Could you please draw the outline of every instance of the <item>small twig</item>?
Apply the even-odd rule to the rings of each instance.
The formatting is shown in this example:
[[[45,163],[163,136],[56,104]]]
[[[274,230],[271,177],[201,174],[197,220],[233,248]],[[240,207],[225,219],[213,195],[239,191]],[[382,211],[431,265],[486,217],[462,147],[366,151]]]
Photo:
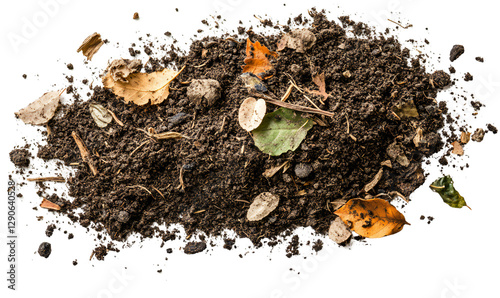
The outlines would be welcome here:
[[[164,195],[155,187],[153,185],[152,188],[158,192],[163,199],[165,199]]]
[[[41,177],[31,178],[27,178],[27,181],[40,182],[50,181],[53,182],[65,182],[65,179],[62,177],[54,176],[56,177]]]
[[[430,185],[430,188],[437,189],[443,189],[446,187],[444,186],[438,186]]]
[[[224,128],[226,117],[227,116],[224,116],[221,126],[219,133],[220,132],[221,134]]]
[[[411,27],[414,27],[412,26],[414,25],[410,24],[406,26],[404,26],[400,23],[392,20],[390,19],[386,19],[389,21],[403,28],[403,29],[407,29]]]
[[[87,163],[92,172],[94,176],[97,175],[98,172],[91,158],[91,155],[89,151],[78,134],[74,131],[72,133],[72,137],[73,137],[80,151],[81,156],[83,161]]]
[[[106,110],[111,114],[112,117],[118,125],[123,126],[124,126],[123,122],[118,119],[114,112],[109,109]]]
[[[350,132],[350,126],[347,114],[345,114],[346,119],[347,123],[347,134],[351,133]]]
[[[181,189],[184,190],[185,188],[185,187],[183,179],[183,168],[181,167],[179,175],[179,180]]]
[[[269,103],[282,107],[302,112],[324,115],[329,117],[333,117],[334,115],[333,113],[322,110],[315,109],[313,108],[305,107],[298,105],[288,103],[277,100],[267,95],[251,90],[249,93],[252,95],[263,98]]]
[[[232,37],[229,37],[224,40],[229,40],[235,42],[236,44],[240,44],[239,43],[236,39]]]
[[[281,99],[282,102],[285,102],[289,96],[290,96],[292,91],[294,87],[294,84],[293,83],[291,84],[290,85],[285,93]]]
[[[206,211],[205,209],[201,210],[200,210],[193,213],[194,214],[202,213]]]
[[[245,200],[236,199],[233,201],[248,203],[246,204],[250,204],[251,203]]]
[[[89,259],[89,261],[91,261],[95,253],[95,251],[92,251],[92,253]]]

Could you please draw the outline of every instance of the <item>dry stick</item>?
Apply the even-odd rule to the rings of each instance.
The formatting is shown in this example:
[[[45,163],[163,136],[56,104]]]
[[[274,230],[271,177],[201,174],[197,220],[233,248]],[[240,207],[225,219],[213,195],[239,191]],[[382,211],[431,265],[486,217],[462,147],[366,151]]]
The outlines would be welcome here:
[[[27,181],[40,182],[50,181],[55,182],[65,182],[65,179],[62,177],[54,176],[56,177],[41,177],[31,178],[27,178]]]
[[[414,27],[412,26],[414,25],[410,24],[406,26],[404,26],[400,23],[392,20],[390,19],[386,19],[389,21],[403,28],[403,29],[407,29],[411,27]]]
[[[73,137],[80,151],[81,156],[84,162],[86,162],[91,170],[94,176],[97,175],[98,172],[91,158],[91,155],[89,151],[78,134],[74,131],[72,133],[72,137]]]
[[[131,188],[138,187],[148,192],[153,198],[154,200],[154,197],[150,191],[145,187],[141,185],[135,185],[131,186],[126,186],[129,188]]]
[[[131,157],[134,153],[144,145],[148,143],[149,142],[151,141],[149,139],[147,140],[142,143],[135,149],[131,152],[129,156]]]
[[[179,177],[180,186],[183,191],[185,188],[184,182],[183,179],[183,169],[181,166]]]
[[[164,195],[155,187],[153,185],[152,188],[158,192],[163,199],[165,199]]]
[[[112,117],[117,123],[118,124],[121,126],[124,126],[123,122],[118,119],[114,112],[109,109],[106,110],[111,114]]]
[[[302,106],[288,103],[277,100],[267,95],[251,90],[250,93],[252,95],[263,98],[269,103],[282,107],[297,111],[309,113],[313,114],[317,114],[324,115],[329,117],[333,117],[334,113],[329,112],[312,108]]]

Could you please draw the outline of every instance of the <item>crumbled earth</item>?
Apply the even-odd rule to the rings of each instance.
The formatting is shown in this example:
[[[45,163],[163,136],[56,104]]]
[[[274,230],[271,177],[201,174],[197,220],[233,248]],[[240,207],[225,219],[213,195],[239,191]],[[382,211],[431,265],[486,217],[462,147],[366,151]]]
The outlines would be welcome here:
[[[51,248],[51,244],[47,242],[42,242],[39,247],[38,252],[41,257],[48,258],[50,255],[52,251]]]
[[[465,51],[464,46],[462,45],[454,45],[451,50],[450,53],[450,61],[452,62],[459,58]]]
[[[28,150],[24,149],[14,149],[9,154],[11,162],[18,167],[28,167],[30,163],[31,154]]]
[[[297,24],[304,24],[317,37],[314,46],[303,53],[285,48],[272,63],[274,69],[263,83],[267,91],[262,94],[280,99],[290,85],[291,79],[304,90],[319,90],[312,77],[324,73],[327,98],[311,94],[307,96],[323,110],[334,113],[333,117],[304,114],[316,123],[298,149],[275,157],[263,153],[255,146],[252,137],[238,125],[238,110],[242,101],[250,95],[240,78],[248,38],[275,50],[282,35],[292,30],[287,26],[281,27],[282,32],[275,35],[261,35],[240,26],[237,35],[194,40],[188,53],[184,54],[171,47],[163,46],[159,49],[160,59],[153,56],[143,68],[147,73],[173,66],[186,68],[170,85],[170,96],[162,104],[140,106],[126,103],[111,92],[98,86],[94,87],[89,101],[78,100],[60,108],[60,115],[48,122],[51,132],[47,137],[48,144],[39,148],[38,157],[44,160],[58,159],[77,168],[76,174],[68,180],[71,201],[57,197],[48,200],[61,205],[61,212],[85,227],[92,225],[99,230],[105,230],[113,240],[125,241],[131,233],[138,233],[144,237],[162,237],[163,241],[175,239],[175,233],[163,231],[153,224],[181,224],[189,235],[200,233],[212,236],[222,235],[226,228],[260,246],[263,239],[273,239],[298,227],[311,227],[319,234],[326,235],[330,224],[335,218],[332,201],[396,191],[407,197],[424,182],[423,160],[442,149],[444,143],[438,132],[444,125],[448,110],[445,102],[435,102],[438,92],[452,83],[449,74],[441,70],[429,74],[423,65],[424,55],[412,57],[396,38],[372,34],[367,25],[342,17],[340,23],[327,20],[323,13],[311,10],[312,21],[294,20]],[[251,199],[263,192],[270,192],[280,197],[279,206],[261,221],[250,222],[245,218]],[[114,121],[105,128],[98,128],[89,112],[89,104],[99,104],[112,111],[125,125],[121,126]],[[71,134],[74,130],[78,133],[89,150],[99,173],[94,176],[82,158]],[[188,137],[178,140],[153,140],[145,132],[152,128],[156,133],[175,131]],[[388,159],[393,167],[385,168],[378,184],[366,194],[363,190]],[[294,89],[286,101],[303,106],[312,106],[301,92]],[[394,111],[411,100],[418,115],[400,117]],[[267,179],[261,174],[267,169],[281,165],[287,160],[291,166]],[[187,243],[184,253],[196,253],[206,249],[206,241]],[[295,235],[286,252],[291,255],[298,254],[299,238]],[[101,261],[111,248],[101,245],[94,250],[95,257]],[[418,127],[424,132],[418,148],[413,141]],[[231,250],[235,242],[228,238],[223,247]],[[323,247],[323,242],[313,242],[313,249],[317,251]],[[139,54],[134,45],[129,50],[131,57]],[[277,108],[268,104],[268,113]],[[354,38],[347,35],[347,30],[354,32]]]

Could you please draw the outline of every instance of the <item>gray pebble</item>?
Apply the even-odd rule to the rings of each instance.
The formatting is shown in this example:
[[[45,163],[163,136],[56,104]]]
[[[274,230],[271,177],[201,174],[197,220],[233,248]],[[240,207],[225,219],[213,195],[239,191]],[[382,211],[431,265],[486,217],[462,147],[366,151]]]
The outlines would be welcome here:
[[[295,166],[295,172],[296,176],[302,179],[306,178],[311,174],[313,170],[311,166],[308,164],[302,163],[300,163]]]

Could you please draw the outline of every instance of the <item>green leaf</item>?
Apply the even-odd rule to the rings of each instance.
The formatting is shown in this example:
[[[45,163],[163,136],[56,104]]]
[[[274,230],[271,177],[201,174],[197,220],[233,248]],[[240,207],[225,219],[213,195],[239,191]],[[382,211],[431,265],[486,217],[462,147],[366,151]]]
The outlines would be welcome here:
[[[461,208],[465,206],[469,208],[466,203],[464,198],[456,191],[453,185],[453,179],[448,175],[438,179],[433,182],[430,186],[431,189],[439,194],[445,203],[452,207],[457,208]]]
[[[262,122],[259,127],[252,131],[254,141],[256,146],[263,152],[273,156],[277,156],[290,150],[296,150],[305,137],[309,129],[311,129],[314,124],[312,120],[301,117],[299,112],[284,108],[280,108],[274,112],[266,114]]]
[[[102,105],[96,104],[91,104],[93,103],[89,104],[89,109],[92,116],[95,122],[98,126],[98,127],[102,128],[106,127],[109,123],[111,123],[113,119],[109,112]]]

